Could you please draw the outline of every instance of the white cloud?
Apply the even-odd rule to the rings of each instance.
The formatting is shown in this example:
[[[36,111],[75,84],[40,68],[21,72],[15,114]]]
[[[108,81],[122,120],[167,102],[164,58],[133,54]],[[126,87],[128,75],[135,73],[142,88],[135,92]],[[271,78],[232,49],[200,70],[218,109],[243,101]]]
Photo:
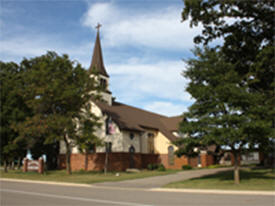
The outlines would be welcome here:
[[[166,61],[164,62],[160,62],[148,64],[129,63],[123,64],[114,64],[107,67],[109,72],[111,76],[111,90],[113,90],[115,95],[121,99],[130,102],[135,102],[145,98],[145,97],[155,99],[165,99],[173,101],[179,101],[190,102],[192,101],[190,95],[184,90],[187,85],[187,81],[181,74],[185,67],[184,62],[180,61]]]
[[[12,55],[21,56],[41,55],[45,51],[50,48],[45,41],[45,39],[30,37],[16,37],[14,38],[9,38],[5,40],[2,40],[0,41],[1,47],[0,49],[1,53],[4,53]]]
[[[59,55],[64,54],[68,54],[73,59],[77,59],[81,63],[85,62],[85,65],[87,61],[86,59],[91,57],[86,55],[91,53],[91,43],[83,44],[79,45],[67,44],[61,40],[58,36],[45,35],[41,34],[27,34],[23,35],[18,35],[11,37],[7,37],[4,39],[0,40],[0,54],[1,58],[5,61],[15,61],[16,58],[19,62],[24,57],[32,57],[39,56],[46,53],[48,51],[56,51]],[[20,57],[18,58],[15,57]]]
[[[145,109],[150,111],[154,112],[168,116],[176,116],[180,115],[187,110],[186,106],[182,104],[176,104],[172,102],[168,102],[156,101],[157,102],[153,102],[147,105],[145,105]]]
[[[190,29],[188,21],[181,23],[181,8],[173,6],[167,8],[151,10],[147,12],[138,12],[132,9],[119,7],[112,3],[95,3],[90,5],[88,10],[82,20],[83,25],[90,27],[94,30],[95,25],[99,22],[103,25],[102,30],[104,41],[110,46],[136,45],[149,47],[152,48],[161,48],[173,50],[189,49],[193,47],[193,37],[201,32],[201,27]]]

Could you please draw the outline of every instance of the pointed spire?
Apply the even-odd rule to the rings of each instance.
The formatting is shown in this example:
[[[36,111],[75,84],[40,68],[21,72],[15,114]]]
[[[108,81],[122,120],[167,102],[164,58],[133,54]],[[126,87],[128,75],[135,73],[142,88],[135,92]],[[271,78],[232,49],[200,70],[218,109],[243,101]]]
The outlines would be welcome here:
[[[98,23],[97,27],[96,25],[97,32],[96,41],[94,47],[92,59],[91,64],[89,69],[90,73],[95,67],[99,73],[100,74],[106,77],[110,77],[109,76],[106,71],[104,66],[102,52],[100,41],[100,37],[99,30],[102,25]]]

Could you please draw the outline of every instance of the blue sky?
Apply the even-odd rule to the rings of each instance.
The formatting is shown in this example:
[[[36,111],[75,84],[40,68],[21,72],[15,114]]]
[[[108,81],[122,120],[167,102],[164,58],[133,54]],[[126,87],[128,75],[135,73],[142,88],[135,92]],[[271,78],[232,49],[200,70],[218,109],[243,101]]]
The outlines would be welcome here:
[[[42,55],[49,51],[55,51],[59,54],[68,54],[70,58],[78,61],[87,69],[90,63],[96,34],[95,26],[99,21],[102,25],[101,32],[101,40],[105,66],[110,76],[110,88],[117,100],[124,103],[169,116],[178,115],[187,110],[193,101],[185,90],[188,80],[184,79],[181,74],[185,68],[185,64],[182,60],[192,56],[191,50],[194,46],[193,37],[201,31],[200,27],[193,29],[189,28],[189,22],[181,23],[181,13],[184,3],[180,0],[149,0],[129,1],[125,0],[101,1],[75,0],[0,0],[0,60],[6,62],[11,61],[20,62],[24,57],[28,58]]]

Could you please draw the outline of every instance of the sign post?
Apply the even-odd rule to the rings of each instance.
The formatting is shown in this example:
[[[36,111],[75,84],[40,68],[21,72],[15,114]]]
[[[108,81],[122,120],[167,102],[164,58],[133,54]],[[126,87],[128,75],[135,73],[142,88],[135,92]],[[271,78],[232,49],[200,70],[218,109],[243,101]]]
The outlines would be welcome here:
[[[29,160],[28,158],[24,158],[23,163],[23,172],[33,171],[37,171],[38,173],[43,174],[44,172],[44,161],[42,157],[41,157],[37,160]]]

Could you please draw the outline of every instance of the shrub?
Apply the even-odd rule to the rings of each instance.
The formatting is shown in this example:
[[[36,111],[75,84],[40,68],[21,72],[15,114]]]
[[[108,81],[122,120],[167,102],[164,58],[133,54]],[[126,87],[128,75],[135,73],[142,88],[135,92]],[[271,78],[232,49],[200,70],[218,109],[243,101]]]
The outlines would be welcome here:
[[[156,170],[159,168],[159,164],[153,164],[153,169]]]
[[[148,164],[147,166],[148,170],[154,170],[153,165],[154,164]]]
[[[162,164],[158,165],[158,166],[157,170],[160,171],[165,171],[166,169],[164,165]]]
[[[79,174],[83,174],[87,172],[83,169],[81,169],[75,172],[75,173]]]
[[[182,170],[191,170],[193,168],[189,165],[183,165],[182,168]]]
[[[165,168],[163,164],[148,164],[147,167],[148,170],[152,170],[165,171]]]
[[[210,169],[211,169],[224,167],[224,165],[220,165],[216,164],[217,165],[210,165],[206,167]]]

